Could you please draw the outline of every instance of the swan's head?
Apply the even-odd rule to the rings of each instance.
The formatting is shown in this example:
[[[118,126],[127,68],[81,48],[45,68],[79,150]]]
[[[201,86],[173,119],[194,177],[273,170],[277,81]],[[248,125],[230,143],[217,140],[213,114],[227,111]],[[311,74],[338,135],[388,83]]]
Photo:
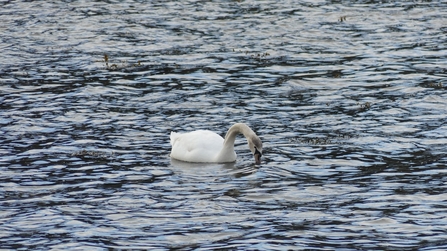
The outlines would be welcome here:
[[[256,165],[261,163],[262,149],[262,141],[255,135],[253,135],[253,136],[249,138],[248,143],[250,149],[254,156]]]

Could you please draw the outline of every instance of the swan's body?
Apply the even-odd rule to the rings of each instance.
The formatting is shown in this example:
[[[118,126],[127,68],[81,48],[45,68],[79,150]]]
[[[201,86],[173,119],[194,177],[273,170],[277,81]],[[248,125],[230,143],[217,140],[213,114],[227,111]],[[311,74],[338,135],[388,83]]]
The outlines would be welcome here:
[[[252,129],[245,124],[241,123],[237,123],[230,127],[224,139],[213,131],[201,130],[185,133],[179,133],[171,132],[170,138],[172,147],[171,154],[171,158],[188,162],[202,162],[217,163],[234,162],[237,156],[234,150],[234,145],[237,134],[243,134],[246,138],[250,149],[254,155],[256,164],[260,164],[260,159],[262,155],[262,143],[258,136],[254,133]]]

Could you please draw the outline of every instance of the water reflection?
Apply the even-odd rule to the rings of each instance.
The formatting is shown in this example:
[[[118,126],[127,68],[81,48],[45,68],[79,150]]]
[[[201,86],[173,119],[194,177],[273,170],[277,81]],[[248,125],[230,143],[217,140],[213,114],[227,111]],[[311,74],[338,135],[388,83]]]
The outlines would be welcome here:
[[[214,179],[224,178],[227,176],[232,176],[238,178],[250,175],[256,172],[259,168],[255,165],[247,165],[249,161],[245,161],[242,163],[230,162],[232,163],[191,163],[177,160],[171,158],[171,166],[175,172],[179,174],[179,175],[197,178],[204,178],[205,180]]]

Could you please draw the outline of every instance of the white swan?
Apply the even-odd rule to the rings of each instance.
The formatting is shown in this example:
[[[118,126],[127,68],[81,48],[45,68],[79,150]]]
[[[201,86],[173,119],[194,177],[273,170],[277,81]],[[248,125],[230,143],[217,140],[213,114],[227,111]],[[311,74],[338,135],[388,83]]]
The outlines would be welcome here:
[[[236,159],[236,154],[234,150],[234,145],[236,137],[239,133],[243,134],[246,138],[250,149],[254,156],[256,165],[261,163],[262,149],[262,143],[260,139],[253,131],[250,127],[243,123],[235,123],[228,131],[224,139],[214,132],[206,130],[201,130],[185,133],[179,133],[171,132],[170,141],[172,148],[170,157],[175,159],[188,162],[200,162],[217,163],[234,162]]]

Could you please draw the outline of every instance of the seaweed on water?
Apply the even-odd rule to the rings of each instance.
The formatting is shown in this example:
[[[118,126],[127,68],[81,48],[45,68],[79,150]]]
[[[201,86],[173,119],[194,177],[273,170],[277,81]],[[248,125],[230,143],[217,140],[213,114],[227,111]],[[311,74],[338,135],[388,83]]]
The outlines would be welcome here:
[[[437,82],[439,83],[430,83],[429,82],[428,87],[438,89],[442,89],[443,87],[442,82]]]
[[[122,61],[118,63],[111,63],[107,54],[104,54],[103,59],[98,62],[104,62],[107,70],[112,70],[125,69],[129,68],[138,67],[142,66],[142,65],[141,61],[137,61],[137,63],[131,64],[126,61]]]
[[[293,138],[288,141],[291,143],[297,143],[315,145],[322,145],[335,144],[340,145],[345,144],[344,140],[348,140],[356,136],[348,135],[349,134],[336,133],[336,135],[327,135],[323,137],[303,138]]]
[[[99,158],[104,159],[109,158],[114,156],[114,152],[109,153],[100,151],[92,151],[94,150],[89,151],[84,149],[83,150],[77,151],[71,153],[71,156],[82,157],[86,157]]]
[[[367,110],[371,108],[371,103],[370,102],[366,102],[362,104],[358,104],[360,105],[360,109],[363,110]]]
[[[347,16],[342,16],[341,17],[340,16],[338,20],[339,22],[343,22],[347,21]]]
[[[247,55],[251,54],[250,57],[254,59],[258,59],[259,60],[266,57],[270,56],[270,53],[268,52],[259,53],[259,52],[251,52],[247,50],[245,51],[240,50],[236,51],[237,50],[233,49],[233,52],[245,53],[243,54]],[[252,54],[250,53],[254,53]]]

